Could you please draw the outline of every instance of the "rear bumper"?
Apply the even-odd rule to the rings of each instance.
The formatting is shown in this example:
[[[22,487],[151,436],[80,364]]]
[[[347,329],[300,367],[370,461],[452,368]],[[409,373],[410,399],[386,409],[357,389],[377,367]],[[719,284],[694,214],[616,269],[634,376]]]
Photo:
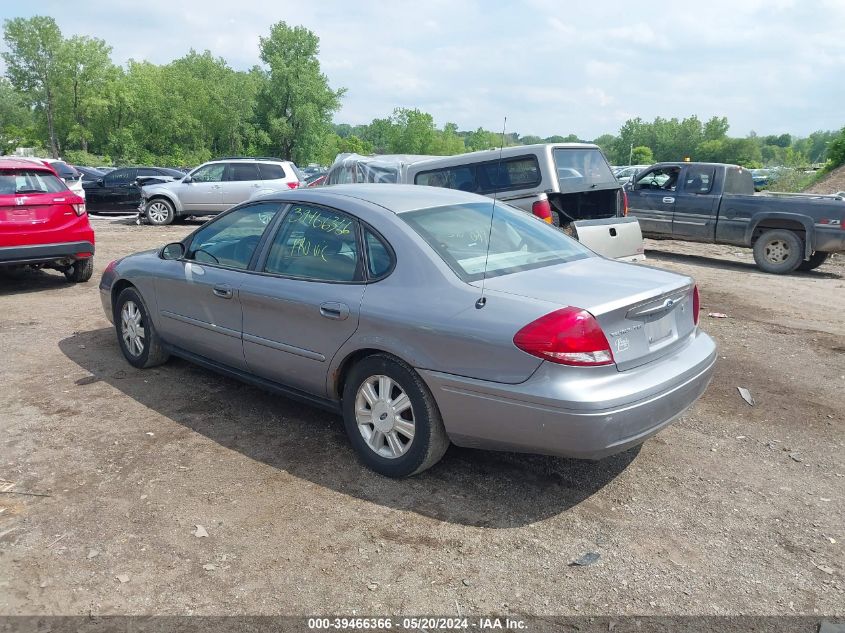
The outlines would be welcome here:
[[[482,381],[425,370],[419,371],[431,389],[440,408],[449,438],[457,445],[488,449],[535,453],[577,458],[597,459],[620,452],[645,441],[686,411],[705,390],[712,376],[716,355],[716,346],[710,337],[699,331],[690,337],[689,343],[668,356],[643,366],[621,372],[614,367],[576,368],[543,363],[534,375],[523,383],[512,385]]]
[[[95,251],[94,243],[90,241],[75,241],[50,244],[41,244],[0,247],[0,265],[40,263],[66,259],[73,260],[82,259],[93,255]],[[91,255],[81,255],[86,253]]]

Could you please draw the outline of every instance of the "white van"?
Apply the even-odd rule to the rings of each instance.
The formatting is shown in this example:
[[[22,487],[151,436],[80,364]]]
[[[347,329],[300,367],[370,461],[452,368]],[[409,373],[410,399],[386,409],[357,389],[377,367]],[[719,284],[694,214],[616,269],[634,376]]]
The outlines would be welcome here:
[[[403,183],[451,188],[487,195],[522,209],[554,224],[596,252],[607,257],[628,261],[639,261],[645,259],[642,235],[637,218],[627,217],[626,195],[616,179],[599,147],[591,144],[564,143],[516,146],[444,157],[409,155],[387,155],[368,157],[352,154],[339,155],[327,174],[325,185],[361,182]]]

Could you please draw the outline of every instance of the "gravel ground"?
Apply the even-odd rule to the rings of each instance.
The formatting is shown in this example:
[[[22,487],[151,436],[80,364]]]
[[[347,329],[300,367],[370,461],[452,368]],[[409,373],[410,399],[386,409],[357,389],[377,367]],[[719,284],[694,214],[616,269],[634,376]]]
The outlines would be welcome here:
[[[683,418],[638,449],[597,463],[452,448],[438,466],[416,478],[399,482],[379,477],[357,464],[338,418],[175,360],[154,370],[136,371],[124,361],[99,304],[96,278],[111,259],[182,237],[197,224],[157,228],[95,218],[98,241],[95,280],[71,287],[58,272],[33,272],[0,279],[0,480],[0,489],[49,495],[0,494],[0,614],[555,614],[676,614],[843,615],[845,602],[845,458],[843,426],[845,419],[845,261],[837,256],[814,272],[781,277],[758,273],[747,249],[673,242],[648,242],[650,265],[695,275],[702,291],[702,325],[720,344],[720,358],[711,388]],[[601,554],[597,562],[582,568],[570,564],[589,551]],[[741,399],[736,387],[748,388],[757,402],[752,408]],[[707,312],[727,313],[727,319],[708,318]]]

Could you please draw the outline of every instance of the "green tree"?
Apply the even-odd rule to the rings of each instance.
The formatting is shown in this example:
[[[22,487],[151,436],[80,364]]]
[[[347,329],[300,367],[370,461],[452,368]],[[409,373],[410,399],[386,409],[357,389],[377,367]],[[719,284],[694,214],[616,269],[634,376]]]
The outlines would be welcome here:
[[[0,77],[0,154],[5,153],[16,146],[28,143],[34,134],[32,114],[20,93],[16,91],[7,79]]]
[[[58,158],[60,149],[55,130],[56,100],[61,73],[59,56],[63,41],[61,31],[52,17],[36,16],[31,18],[15,18],[4,21],[4,40],[9,50],[1,55],[7,66],[6,74],[12,85],[27,98],[28,103],[46,116],[50,151],[53,157]]]
[[[843,127],[838,136],[829,145],[827,153],[828,163],[828,169],[832,169],[845,164],[845,127]]]
[[[649,165],[654,163],[654,155],[650,147],[644,146],[638,146],[633,148],[631,155],[632,164],[638,165],[645,164]]]
[[[94,140],[94,125],[100,112],[108,107],[106,85],[116,78],[117,70],[110,60],[111,48],[102,39],[75,36],[63,41],[60,51],[61,59],[59,64],[61,71],[57,101],[57,127],[66,147],[75,146],[87,153],[89,142]]]
[[[729,129],[729,124],[726,117],[717,117],[713,116],[704,124],[703,131],[703,140],[707,141],[720,140],[726,137]]]
[[[333,90],[329,85],[327,77],[321,72],[318,56],[320,39],[311,31],[301,26],[290,27],[284,22],[278,22],[271,27],[270,36],[259,38],[260,58],[268,68],[258,95],[257,113],[259,122],[269,136],[268,152],[299,162],[308,162],[318,152],[323,140],[330,130],[332,116],[339,108],[345,89]]]

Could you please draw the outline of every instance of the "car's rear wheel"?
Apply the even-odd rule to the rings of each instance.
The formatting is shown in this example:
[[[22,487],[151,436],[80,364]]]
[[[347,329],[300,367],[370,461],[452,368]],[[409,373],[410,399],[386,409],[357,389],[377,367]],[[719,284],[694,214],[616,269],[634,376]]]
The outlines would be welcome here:
[[[406,477],[426,470],[439,461],[449,446],[449,441],[435,400],[420,376],[408,365],[388,355],[378,354],[363,359],[351,369],[344,386],[343,409],[345,427],[351,443],[364,463],[380,474],[391,477]]]
[[[797,270],[803,271],[807,271],[815,269],[825,263],[831,253],[817,251],[811,256],[809,260],[805,260],[800,263]]]
[[[146,216],[149,223],[153,225],[167,225],[172,224],[175,218],[175,211],[173,205],[168,200],[161,198],[157,198],[148,202],[146,208]]]
[[[803,259],[803,243],[800,237],[792,231],[783,229],[765,231],[754,244],[753,251],[755,262],[760,269],[766,272],[777,274],[783,274],[792,272],[799,266]]]
[[[89,257],[84,259],[76,260],[71,267],[68,268],[63,271],[67,280],[74,283],[80,283],[89,281],[93,273],[93,257]]]
[[[150,318],[146,307],[139,293],[132,287],[123,290],[118,296],[115,306],[115,326],[120,347],[125,357],[130,364],[138,368],[146,368],[161,364],[168,360],[169,355],[162,346],[161,341]]]

